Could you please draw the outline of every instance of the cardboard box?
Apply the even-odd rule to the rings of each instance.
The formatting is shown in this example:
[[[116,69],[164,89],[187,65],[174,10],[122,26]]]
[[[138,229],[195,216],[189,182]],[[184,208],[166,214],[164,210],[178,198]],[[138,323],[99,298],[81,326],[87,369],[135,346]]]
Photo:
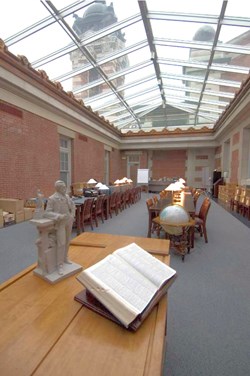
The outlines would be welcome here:
[[[24,210],[22,210],[15,213],[15,222],[18,223],[23,222],[24,220]]]
[[[24,208],[24,219],[25,221],[29,220],[33,218],[33,216],[35,209],[33,208]]]
[[[24,207],[24,200],[14,199],[0,198],[0,208],[7,212],[14,213],[19,212],[17,211],[22,211]]]
[[[36,208],[37,200],[37,198],[32,198],[25,200],[24,205],[24,207],[29,208]]]
[[[3,211],[3,214],[4,226],[7,226],[11,224],[14,224],[15,223],[14,219],[15,221],[15,215],[12,213],[8,213],[10,212]]]

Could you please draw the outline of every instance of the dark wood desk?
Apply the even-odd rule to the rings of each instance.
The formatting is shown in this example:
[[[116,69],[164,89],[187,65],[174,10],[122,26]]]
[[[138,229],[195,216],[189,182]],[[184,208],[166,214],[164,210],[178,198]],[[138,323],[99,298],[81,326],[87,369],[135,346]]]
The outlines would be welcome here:
[[[54,285],[49,284],[32,274],[36,264],[21,273],[0,286],[0,324],[1,328],[0,345],[0,354],[1,374],[8,376],[15,375],[22,376],[33,375],[62,376],[71,375],[98,376],[161,375],[164,361],[166,338],[167,310],[167,297],[163,298],[151,313],[137,332],[130,332],[86,308],[74,300],[74,296],[84,287],[72,276]],[[156,257],[169,264],[169,256],[165,255],[169,250],[169,241],[165,240],[92,233],[85,232],[73,240],[85,242],[85,246],[70,246],[69,258],[86,268],[97,262],[116,249],[131,243],[135,242],[147,250],[153,250],[163,254]]]

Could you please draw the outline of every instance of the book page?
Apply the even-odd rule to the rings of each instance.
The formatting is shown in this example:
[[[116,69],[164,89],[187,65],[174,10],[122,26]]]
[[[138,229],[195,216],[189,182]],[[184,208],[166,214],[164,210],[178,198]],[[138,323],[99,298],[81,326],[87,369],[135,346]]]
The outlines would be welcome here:
[[[144,250],[135,243],[131,243],[131,244],[125,247],[119,249],[112,254],[116,255],[120,257],[132,266],[139,272],[152,282],[158,289],[166,281],[170,279],[174,275],[176,274],[176,271],[165,264]]]
[[[118,257],[110,255],[103,260],[82,272],[77,278],[88,288],[90,292],[104,304],[119,320],[128,325],[137,315],[143,311],[157,291],[156,286],[135,269]],[[126,321],[128,318],[129,322]]]

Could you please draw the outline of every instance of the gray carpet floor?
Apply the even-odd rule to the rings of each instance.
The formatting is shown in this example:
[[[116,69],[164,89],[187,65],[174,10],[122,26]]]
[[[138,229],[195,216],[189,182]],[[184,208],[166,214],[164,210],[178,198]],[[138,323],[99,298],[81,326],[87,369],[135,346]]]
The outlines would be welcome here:
[[[178,277],[168,293],[169,300],[168,311],[167,348],[164,369],[164,376],[245,376],[250,375],[250,232],[248,227],[233,216],[222,207],[213,201],[207,218],[208,244],[196,232],[195,239],[195,247],[183,262],[177,254],[171,252],[171,266],[177,271]],[[37,236],[35,227],[30,222],[24,222],[0,230],[0,282],[4,281],[33,263],[37,261],[35,241]],[[148,217],[145,201],[149,195],[143,192],[141,200],[118,215],[102,223],[94,231],[100,233],[109,233],[139,236],[146,236]],[[77,235],[73,232],[72,237]]]

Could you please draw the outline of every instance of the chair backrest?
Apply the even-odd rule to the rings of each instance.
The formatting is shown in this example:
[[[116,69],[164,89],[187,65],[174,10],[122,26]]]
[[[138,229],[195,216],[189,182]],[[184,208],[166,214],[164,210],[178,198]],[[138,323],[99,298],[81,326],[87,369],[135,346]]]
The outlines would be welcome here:
[[[153,200],[154,199],[150,198],[146,200],[147,209],[149,210],[149,209],[153,204]]]
[[[199,212],[199,218],[203,220],[204,224],[206,221],[208,212],[211,205],[211,202],[209,198],[208,197],[204,197],[206,198],[204,199]]]
[[[246,196],[244,195],[240,195],[239,202],[240,204],[244,204],[246,199]]]
[[[163,190],[159,193],[160,197],[160,198],[164,198],[166,196],[166,192],[168,191]]]
[[[155,194],[153,197],[154,204],[155,203],[157,203],[159,199],[158,198]]]
[[[245,202],[245,204],[248,208],[250,205],[250,196],[247,196]]]
[[[246,194],[246,188],[241,188],[241,191],[240,196],[244,196],[245,198]]]
[[[241,191],[241,188],[240,187],[236,187],[235,194],[236,195],[240,195]]]
[[[200,196],[202,192],[201,190],[196,190],[196,191],[193,196],[194,205],[196,208],[196,206],[198,199]]]
[[[103,201],[104,197],[102,196],[98,196],[95,202],[95,206],[94,210],[96,214],[98,214],[102,213],[103,207],[102,209],[103,203]]]
[[[116,204],[116,200],[117,192],[113,192],[110,197],[110,207],[114,207]]]
[[[92,214],[92,210],[94,201],[96,199],[92,198],[88,198],[90,199],[85,200],[83,207],[83,218],[85,219],[89,218]]]

